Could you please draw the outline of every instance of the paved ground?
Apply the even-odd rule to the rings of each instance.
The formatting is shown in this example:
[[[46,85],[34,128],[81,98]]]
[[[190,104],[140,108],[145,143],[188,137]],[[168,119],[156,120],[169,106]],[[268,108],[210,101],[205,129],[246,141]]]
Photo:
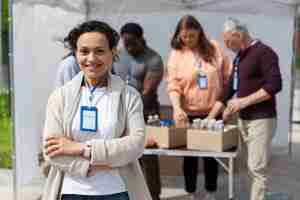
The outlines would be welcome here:
[[[295,134],[295,138],[293,148],[293,153],[292,157],[289,157],[287,148],[273,148],[273,154],[271,164],[271,174],[272,178],[270,181],[270,192],[268,196],[268,200],[297,200],[300,196],[300,175],[299,171],[300,167],[300,132]],[[163,191],[162,196],[167,200],[183,200],[188,199],[186,194],[183,189],[183,177],[163,177]],[[243,200],[247,200],[247,189],[245,182],[246,172],[245,168],[239,170],[239,172],[235,180],[236,195],[237,199]],[[218,189],[217,198],[221,200],[227,199],[227,190],[228,192],[227,178],[224,173],[219,180],[219,185]],[[202,188],[203,179],[202,176],[199,176],[199,186],[198,188]]]
[[[294,128],[293,149],[293,153],[291,157],[288,154],[288,148],[273,147],[273,154],[271,164],[271,172],[272,178],[270,182],[271,187],[270,191],[269,200],[297,200],[300,196],[300,175],[299,171],[300,167],[300,126]],[[187,200],[187,195],[183,189],[183,177],[179,176],[173,177],[162,177],[162,182],[163,186],[161,195],[163,200]],[[42,189],[44,179],[41,177],[37,177],[30,185],[26,185],[19,189],[18,193],[19,195],[18,200],[36,200]],[[12,179],[12,174],[10,170],[0,170],[0,192],[1,196],[0,199],[7,200],[13,200]],[[246,172],[245,168],[240,168],[235,178],[236,182],[235,183],[236,195],[237,199],[246,200],[247,198],[247,194],[246,185],[243,177],[246,177]],[[222,200],[227,199],[227,177],[225,173],[221,173],[219,180],[219,186],[216,198]],[[202,188],[203,179],[201,174],[198,179],[198,188]],[[200,195],[201,193],[201,189],[199,189]]]

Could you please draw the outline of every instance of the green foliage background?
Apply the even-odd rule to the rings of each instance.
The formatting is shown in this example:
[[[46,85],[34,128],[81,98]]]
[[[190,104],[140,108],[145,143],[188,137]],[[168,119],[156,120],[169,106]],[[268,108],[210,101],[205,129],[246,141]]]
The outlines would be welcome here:
[[[11,160],[11,155],[12,151],[11,144],[11,125],[10,109],[9,101],[10,103],[9,95],[8,91],[6,91],[2,90],[1,92],[0,90],[0,168],[10,168],[12,167]]]
[[[12,148],[11,143],[11,128],[10,105],[10,96],[8,90],[1,87],[0,84],[0,168],[12,168],[11,159]],[[0,64],[7,67],[9,66],[8,48],[9,40],[9,22],[10,24],[9,15],[9,0],[2,0],[1,3],[1,39],[2,55],[0,55],[2,59]]]
[[[2,4],[1,9],[2,7],[1,16],[1,22],[2,28],[1,26],[2,36],[1,40],[2,46],[2,63],[7,65],[7,67],[9,62],[8,53],[9,29],[9,21],[10,23],[9,14],[9,1],[7,0],[2,0],[1,2]]]

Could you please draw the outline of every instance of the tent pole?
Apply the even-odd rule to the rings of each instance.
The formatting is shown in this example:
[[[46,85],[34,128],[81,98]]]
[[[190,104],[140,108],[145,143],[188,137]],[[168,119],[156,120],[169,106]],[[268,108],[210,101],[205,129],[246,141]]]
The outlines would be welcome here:
[[[90,16],[90,0],[85,0],[86,11],[85,14],[85,21],[88,21],[90,18],[89,14]]]
[[[16,139],[15,122],[15,110],[14,81],[14,49],[14,44],[13,39],[14,31],[13,8],[14,0],[9,0],[9,48],[8,52],[9,60],[9,69],[10,79],[9,83],[10,97],[10,102],[11,126],[10,128],[12,136],[11,142],[12,146],[12,153],[11,157],[13,166],[13,199],[16,200],[18,199],[17,177],[16,152],[16,145],[15,137]]]
[[[3,22],[2,16],[3,18],[2,11],[3,11],[2,8],[2,1],[0,1],[0,10],[1,14],[0,21],[0,28],[1,26],[0,37],[1,40],[0,45],[0,63],[1,61],[0,65],[3,64],[2,49],[3,51],[2,47],[3,49],[2,43],[3,39],[1,38],[3,38],[2,31],[3,33],[2,26],[2,20]],[[2,67],[1,65],[0,67]]]
[[[297,61],[297,44],[299,39],[298,36],[298,25],[299,21],[298,16],[298,8],[299,4],[296,4],[294,8],[294,31],[293,50],[292,64],[291,71],[291,89],[290,94],[291,98],[290,111],[289,115],[290,119],[289,128],[289,156],[292,157],[293,133],[293,111],[294,101],[295,83],[295,69]]]

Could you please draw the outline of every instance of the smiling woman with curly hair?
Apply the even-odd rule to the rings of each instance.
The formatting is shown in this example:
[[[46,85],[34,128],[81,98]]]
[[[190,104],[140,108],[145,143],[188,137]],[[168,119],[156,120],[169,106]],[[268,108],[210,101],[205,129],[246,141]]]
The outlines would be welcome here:
[[[43,195],[43,200],[79,200],[83,199],[104,200],[152,200],[150,195],[137,160],[142,155],[144,148],[144,126],[142,101],[138,92],[133,88],[129,86],[117,76],[110,73],[117,46],[119,35],[107,23],[96,21],[88,21],[74,28],[70,39],[70,43],[75,52],[76,59],[82,71],[69,82],[52,93],[48,101],[43,140],[43,148],[45,159],[49,162],[51,167],[46,183]]]

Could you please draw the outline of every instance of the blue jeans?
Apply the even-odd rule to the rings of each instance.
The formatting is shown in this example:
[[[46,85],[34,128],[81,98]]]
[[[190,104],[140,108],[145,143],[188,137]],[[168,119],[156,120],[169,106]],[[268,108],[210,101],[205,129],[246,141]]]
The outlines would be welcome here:
[[[128,192],[121,192],[123,193],[119,193],[110,195],[101,195],[97,196],[85,195],[65,194],[63,194],[61,200],[129,200]]]

